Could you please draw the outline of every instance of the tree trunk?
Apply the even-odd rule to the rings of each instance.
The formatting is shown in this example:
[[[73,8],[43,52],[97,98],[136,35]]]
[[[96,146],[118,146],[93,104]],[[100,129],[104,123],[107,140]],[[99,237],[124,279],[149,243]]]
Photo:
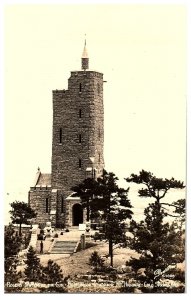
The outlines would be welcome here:
[[[20,222],[19,227],[19,236],[21,236],[22,235],[21,230],[21,226],[22,224]]]
[[[110,262],[110,266],[113,267],[113,242],[111,238],[109,241],[109,248]]]

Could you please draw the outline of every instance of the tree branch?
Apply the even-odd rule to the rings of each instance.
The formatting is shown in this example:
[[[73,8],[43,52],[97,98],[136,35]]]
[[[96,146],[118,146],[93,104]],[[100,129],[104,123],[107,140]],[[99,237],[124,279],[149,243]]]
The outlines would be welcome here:
[[[167,215],[175,218],[181,217],[178,215],[179,216],[172,215],[168,213],[166,213]]]
[[[165,205],[172,206],[176,208],[181,208],[178,206],[173,204],[165,203],[160,203],[161,205]]]
[[[177,218],[181,216],[179,215],[175,216],[175,215],[170,214],[167,212],[165,212],[166,215]],[[168,209],[167,209],[164,207],[162,208],[168,211]]]
[[[165,197],[166,194],[169,189],[170,188],[166,188],[162,196],[160,196],[159,200]]]

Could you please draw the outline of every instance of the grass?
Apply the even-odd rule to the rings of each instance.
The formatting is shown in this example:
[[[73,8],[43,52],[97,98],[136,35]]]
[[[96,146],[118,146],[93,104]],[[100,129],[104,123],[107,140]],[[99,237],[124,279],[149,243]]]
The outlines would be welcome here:
[[[53,254],[45,255],[40,255],[39,257],[41,261],[42,264],[46,264],[49,259],[51,259],[55,261],[55,262],[59,264],[63,272],[64,276],[66,276],[70,275],[71,278],[75,276],[76,275],[83,274],[87,274],[87,273],[92,271],[92,269],[90,265],[89,264],[89,259],[91,255],[94,251],[97,251],[100,255],[104,257],[105,261],[105,265],[109,266],[110,262],[110,258],[108,256],[108,243],[102,241],[102,242],[93,243],[91,242],[87,244],[87,248],[78,252],[77,252],[70,256],[68,256],[60,254],[52,255]],[[136,252],[127,248],[121,248],[119,249],[115,249],[114,252],[114,267],[116,268],[122,265],[125,265],[126,261],[128,261],[132,255],[132,257],[138,257],[138,254],[134,253]]]

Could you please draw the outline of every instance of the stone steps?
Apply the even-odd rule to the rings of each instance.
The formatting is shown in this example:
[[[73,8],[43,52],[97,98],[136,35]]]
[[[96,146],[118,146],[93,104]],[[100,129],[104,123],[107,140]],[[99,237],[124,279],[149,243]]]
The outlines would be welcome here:
[[[64,241],[56,241],[51,251],[52,254],[70,254],[74,253],[75,250],[77,246],[77,243],[79,242],[75,241],[71,241],[68,240]]]

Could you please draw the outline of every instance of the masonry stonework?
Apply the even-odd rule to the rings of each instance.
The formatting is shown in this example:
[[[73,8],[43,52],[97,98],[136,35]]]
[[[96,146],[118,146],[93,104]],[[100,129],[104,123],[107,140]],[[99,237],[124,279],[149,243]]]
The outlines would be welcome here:
[[[73,204],[80,203],[80,199],[74,199],[70,197],[72,193],[70,189],[88,177],[92,177],[96,178],[102,176],[104,165],[103,149],[104,141],[104,119],[103,96],[103,74],[98,72],[88,70],[89,64],[86,47],[85,46],[82,58],[82,71],[72,71],[68,83],[68,90],[53,90],[53,117],[52,140],[52,147],[51,182],[46,183],[42,181],[43,176],[40,172],[38,179],[35,184],[30,190],[29,195],[29,202],[34,209],[37,210],[38,215],[36,221],[40,223],[49,220],[56,226],[62,227],[67,226],[73,226],[76,222],[74,221]],[[47,198],[50,198],[49,213],[44,213]],[[42,182],[46,187],[45,191],[42,190]],[[85,210],[83,213],[83,222],[85,222]],[[36,188],[41,185],[41,190]]]

